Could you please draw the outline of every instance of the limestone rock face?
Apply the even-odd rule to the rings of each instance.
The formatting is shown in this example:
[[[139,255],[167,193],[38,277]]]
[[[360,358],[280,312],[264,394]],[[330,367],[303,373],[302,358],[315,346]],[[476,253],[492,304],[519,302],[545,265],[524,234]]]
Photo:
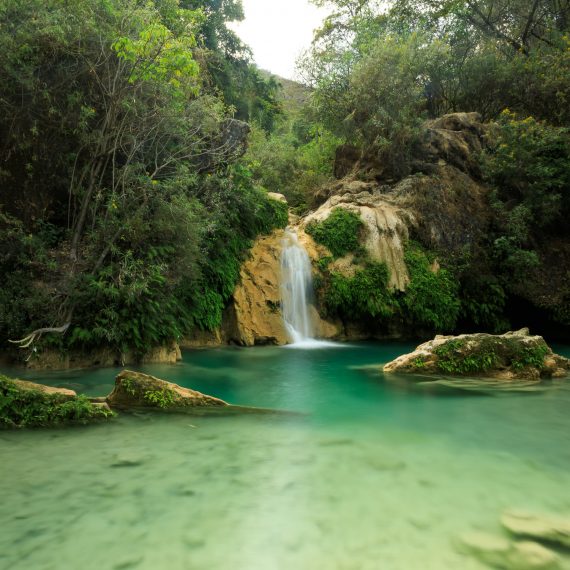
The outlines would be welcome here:
[[[184,411],[190,408],[213,407],[224,407],[229,405],[224,401],[178,385],[143,373],[125,370],[117,375],[114,389],[106,398],[107,402],[111,408],[127,410],[132,409],[159,409],[165,411]]]
[[[341,192],[332,196],[314,212],[305,217],[300,224],[303,229],[312,222],[320,222],[325,220],[335,208],[340,207],[359,215],[364,225],[363,245],[372,259],[378,261],[386,263],[390,270],[390,286],[403,291],[409,281],[409,276],[404,260],[404,246],[409,237],[408,224],[413,223],[413,215],[410,211],[404,210],[398,206],[391,196],[386,195],[376,184],[357,181],[352,181],[343,186]]]
[[[179,344],[173,342],[168,345],[153,348],[141,358],[131,352],[121,353],[110,348],[91,349],[87,352],[72,350],[64,354],[54,349],[45,348],[34,354],[26,363],[27,368],[35,370],[63,370],[96,367],[104,367],[143,363],[148,364],[173,364],[182,359]]]
[[[258,238],[250,252],[250,257],[242,265],[239,283],[234,293],[232,302],[224,317],[224,324],[219,337],[226,343],[233,343],[244,346],[265,345],[283,345],[289,342],[281,311],[281,258],[284,236],[283,230],[276,230],[271,235]],[[321,319],[314,307],[310,305],[309,310],[312,318],[316,336],[320,338],[336,338],[340,332],[340,325]],[[300,232],[299,240],[305,247],[319,249],[306,234]]]
[[[240,281],[234,293],[232,304],[226,317],[225,332],[228,341],[245,346],[268,344],[282,345],[287,343],[287,336],[280,309],[281,300],[280,283],[280,270],[283,235],[283,230],[277,230],[270,235],[259,238],[255,243],[250,253],[250,257],[243,263],[240,274]]]
[[[414,352],[403,355],[384,366],[383,371],[389,373],[458,375],[463,376],[477,375],[508,381],[518,379],[526,379],[538,381],[544,377],[564,377],[570,369],[570,360],[553,353],[541,336],[530,336],[528,329],[521,330],[500,335],[492,335],[483,333],[454,336],[437,336],[432,340],[418,346]]]
[[[515,510],[509,510],[504,512],[501,518],[502,525],[509,531],[515,535],[524,536],[557,544],[564,547],[570,547],[570,518],[559,517],[551,515],[541,515]]]
[[[420,159],[429,162],[446,161],[462,171],[476,177],[480,176],[480,170],[479,155],[483,149],[490,130],[489,125],[481,124],[481,116],[477,113],[452,113],[427,122],[423,141],[418,153]]]
[[[339,169],[346,177],[338,182],[320,190],[316,197],[317,209],[299,222],[301,228],[312,222],[325,220],[334,208],[341,207],[358,214],[364,223],[362,243],[372,260],[386,263],[390,271],[390,287],[404,291],[410,279],[404,260],[404,249],[411,233],[428,248],[458,253],[476,244],[485,236],[490,219],[487,197],[488,190],[479,182],[479,156],[489,137],[490,127],[482,124],[477,113],[455,113],[426,123],[422,140],[414,152],[415,173],[397,181],[387,179],[381,175],[381,165],[372,168],[368,176],[365,164],[371,160],[358,155],[355,149],[342,146],[336,158],[343,163]],[[365,179],[355,181],[356,172]],[[350,160],[356,161],[351,169],[349,165]]]

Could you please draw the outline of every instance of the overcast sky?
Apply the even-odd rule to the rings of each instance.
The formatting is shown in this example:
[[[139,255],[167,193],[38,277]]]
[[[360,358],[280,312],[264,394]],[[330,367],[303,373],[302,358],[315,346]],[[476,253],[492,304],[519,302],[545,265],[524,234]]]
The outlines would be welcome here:
[[[295,79],[295,62],[301,51],[310,45],[313,30],[319,27],[326,13],[309,3],[309,0],[243,0],[245,19],[242,23],[230,25],[253,50],[255,62],[262,68],[286,78]]]

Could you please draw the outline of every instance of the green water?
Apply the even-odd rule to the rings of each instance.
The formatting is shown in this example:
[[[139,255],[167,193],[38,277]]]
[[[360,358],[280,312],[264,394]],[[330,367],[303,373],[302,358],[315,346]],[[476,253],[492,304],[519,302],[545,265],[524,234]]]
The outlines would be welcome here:
[[[304,412],[300,415],[221,417],[159,416],[121,417],[111,424],[63,430],[0,432],[0,568],[14,570],[120,569],[159,570],[355,569],[412,570],[478,569],[484,566],[454,550],[453,537],[466,530],[499,531],[498,517],[504,508],[518,507],[570,515],[570,382],[554,382],[540,392],[479,395],[458,391],[426,389],[413,383],[388,381],[378,372],[362,370],[357,366],[388,361],[412,346],[365,344],[308,351],[279,348],[229,349],[188,352],[177,366],[145,366],[144,371],[237,403]],[[68,386],[92,396],[110,392],[115,369],[41,376],[47,384]]]

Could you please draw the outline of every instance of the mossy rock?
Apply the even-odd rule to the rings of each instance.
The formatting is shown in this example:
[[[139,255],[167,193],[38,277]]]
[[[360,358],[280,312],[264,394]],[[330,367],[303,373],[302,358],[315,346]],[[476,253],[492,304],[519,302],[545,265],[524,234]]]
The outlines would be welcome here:
[[[126,410],[147,409],[153,409],[165,411],[185,411],[196,408],[221,408],[228,407],[227,403],[222,400],[178,385],[143,373],[125,370],[117,375],[114,389],[107,397],[107,403],[113,408]]]
[[[542,378],[565,377],[570,369],[570,361],[564,357],[554,354],[541,336],[531,336],[527,328],[519,331],[496,335],[482,333],[453,336],[437,336],[432,340],[417,347],[415,351],[400,357],[384,366],[384,372],[414,374],[435,374],[457,376],[485,376],[502,380],[528,379],[538,381]]]
[[[27,381],[9,378],[0,374],[0,428],[45,427],[53,427],[74,424],[85,424],[108,419],[114,415],[107,405],[91,403],[87,397],[77,394],[72,390],[51,387]]]

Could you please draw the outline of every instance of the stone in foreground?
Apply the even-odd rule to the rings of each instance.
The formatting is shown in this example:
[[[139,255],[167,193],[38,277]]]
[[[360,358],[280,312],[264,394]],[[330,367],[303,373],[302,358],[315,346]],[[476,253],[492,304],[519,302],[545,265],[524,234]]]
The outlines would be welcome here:
[[[561,567],[559,556],[554,552],[537,543],[528,541],[512,543],[503,537],[481,532],[470,532],[460,536],[457,541],[457,549],[461,552],[472,556],[489,566],[511,570],[557,570]]]
[[[222,400],[190,389],[184,388],[176,384],[145,374],[128,370],[124,370],[116,376],[114,389],[107,397],[107,402],[111,408],[126,410],[133,409],[157,409],[165,411],[187,411],[198,408],[222,408],[230,406]]]
[[[109,418],[113,415],[112,411],[104,404],[90,402],[85,396],[78,396],[73,390],[52,387],[17,379],[13,379],[0,375],[0,428],[47,427],[52,427],[73,424],[85,424]]]
[[[502,525],[510,532],[515,535],[534,538],[535,539],[557,544],[564,547],[570,548],[570,519],[552,515],[541,515],[515,510],[509,510],[504,512],[501,518]]]
[[[438,335],[432,340],[418,346],[414,352],[403,355],[384,366],[383,371],[389,373],[428,374],[467,376],[483,376],[506,381],[518,379],[525,379],[538,381],[542,378],[557,378],[566,376],[570,368],[570,360],[553,353],[541,336],[530,335],[527,328],[514,332],[509,332],[502,335],[494,335],[483,333],[448,336]]]

